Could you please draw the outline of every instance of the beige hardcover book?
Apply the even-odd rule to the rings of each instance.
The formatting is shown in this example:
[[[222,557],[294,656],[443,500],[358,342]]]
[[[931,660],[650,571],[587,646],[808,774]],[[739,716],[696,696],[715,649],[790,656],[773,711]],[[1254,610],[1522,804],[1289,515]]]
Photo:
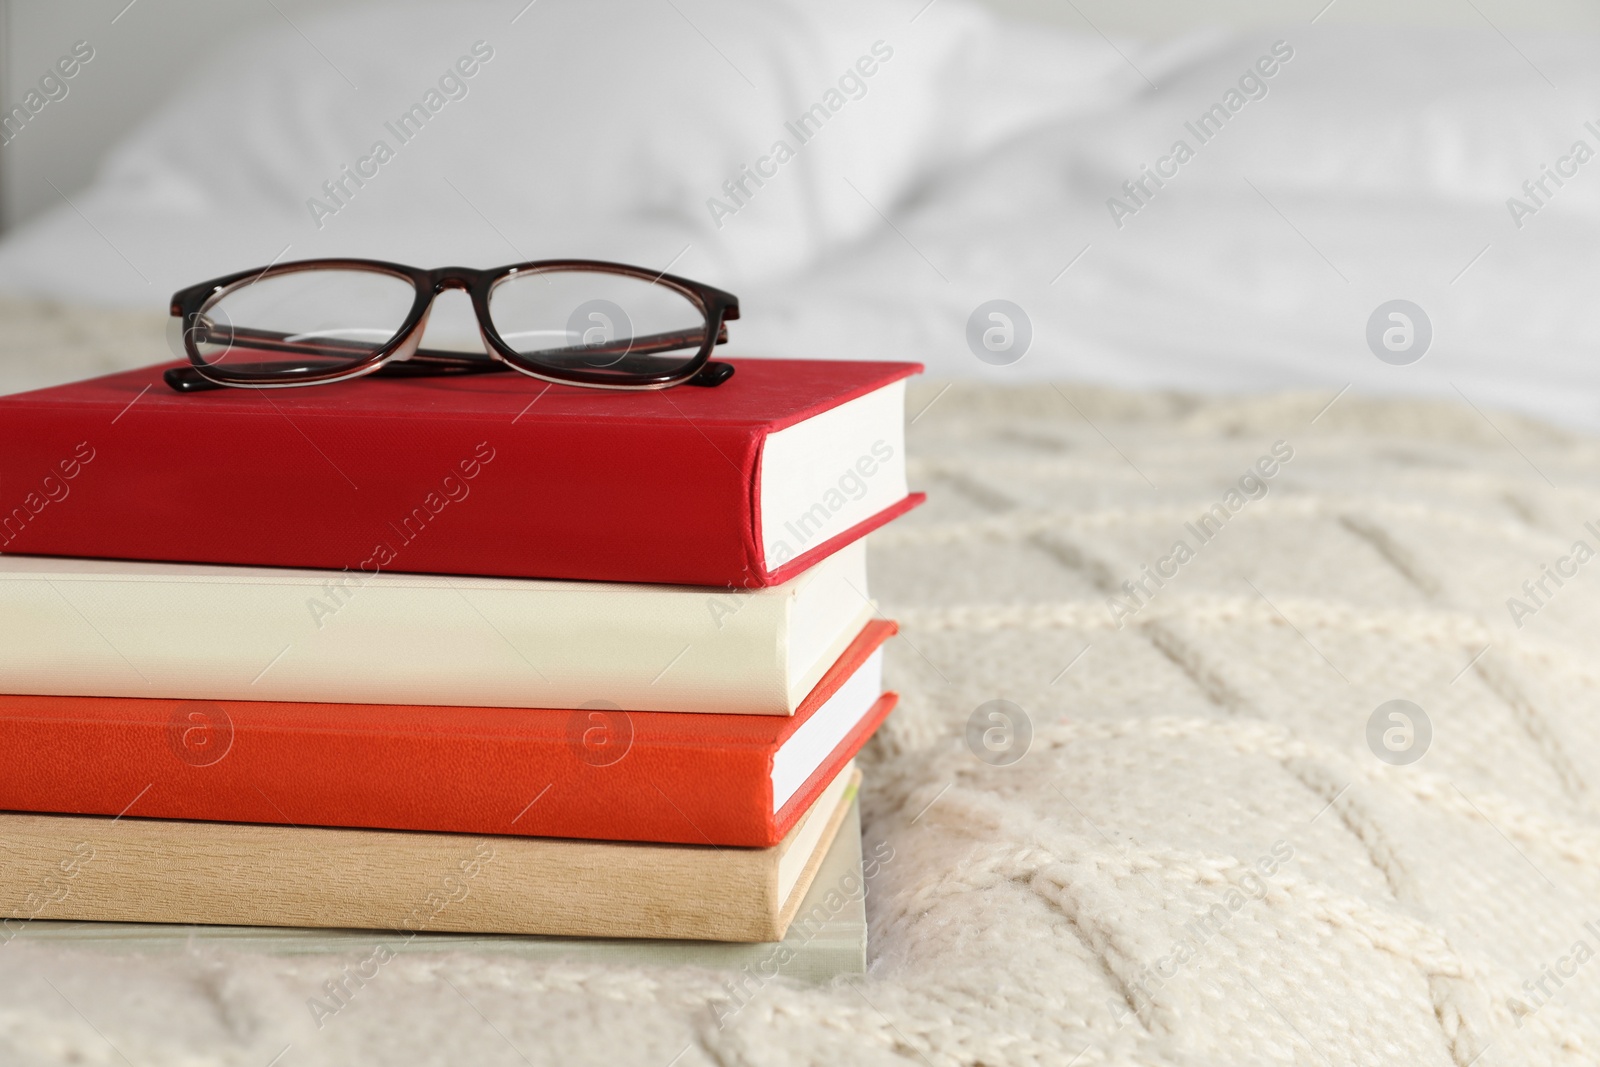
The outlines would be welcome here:
[[[861,776],[850,763],[778,846],[766,850],[651,844],[11,813],[0,815],[0,913],[7,928],[36,919],[500,933],[757,942],[782,940],[850,808]]]
[[[543,961],[562,960],[630,966],[694,966],[819,982],[841,975],[865,973],[868,933],[865,900],[872,879],[893,854],[880,842],[869,863],[863,854],[857,796],[781,941],[745,943],[634,938],[580,938],[545,935],[432,932],[403,934],[365,930],[63,921],[0,922],[0,946],[15,940],[107,954],[171,954],[213,949],[299,957],[370,958],[377,945],[396,954],[465,953],[475,955],[503,955]]]

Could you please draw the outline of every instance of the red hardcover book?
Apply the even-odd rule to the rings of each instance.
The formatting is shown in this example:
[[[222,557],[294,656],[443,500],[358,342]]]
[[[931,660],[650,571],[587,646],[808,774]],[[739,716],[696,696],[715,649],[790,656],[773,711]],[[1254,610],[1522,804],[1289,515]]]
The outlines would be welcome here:
[[[515,374],[444,378],[371,378],[311,388],[174,394],[159,379],[166,364],[0,399],[0,551],[65,556],[750,587],[778,584],[922,501],[904,487],[903,380],[922,368],[912,363],[737,359],[735,376],[719,387],[627,392],[552,386]]]
[[[881,645],[896,631],[893,622],[870,623],[792,716],[617,711],[593,707],[564,711],[515,709],[17,696],[0,696],[0,810],[264,823],[763,847],[776,845],[890,713],[898,697],[881,689]]]

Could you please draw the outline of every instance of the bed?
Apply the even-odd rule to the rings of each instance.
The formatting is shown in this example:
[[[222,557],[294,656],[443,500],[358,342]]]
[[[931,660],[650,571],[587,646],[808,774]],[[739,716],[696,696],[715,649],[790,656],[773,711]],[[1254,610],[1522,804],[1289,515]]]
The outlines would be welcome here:
[[[18,941],[0,948],[0,1046],[8,1063],[1592,1064],[1600,1047],[1600,678],[1592,579],[1574,542],[1600,548],[1593,326],[1585,314],[1600,185],[1582,168],[1520,217],[1505,204],[1579,141],[1600,142],[1572,101],[1594,98],[1593,40],[1488,33],[1351,32],[1312,26],[1149,44],[1017,25],[953,4],[783,9],[780,44],[768,25],[730,5],[705,23],[717,44],[695,58],[695,78],[655,55],[655,42],[707,47],[667,5],[634,23],[553,6],[507,25],[505,11],[473,5],[374,24],[356,13],[318,21],[315,36],[340,72],[286,30],[200,74],[194,90],[132,132],[91,189],[0,242],[0,386],[10,391],[166,358],[165,294],[183,284],[281,255],[364,254],[438,266],[584,252],[674,268],[741,294],[734,354],[917,358],[930,366],[909,400],[911,473],[931,502],[873,538],[873,583],[886,612],[902,621],[888,677],[904,702],[863,756],[865,846],[887,857],[869,886],[870,972],[820,985],[762,983],[747,999],[710,970],[651,970],[470,955],[397,958],[353,1009],[318,1029],[305,1003],[331,974],[329,962],[202,948],[176,955],[97,953]],[[478,39],[495,55],[393,164],[319,220],[305,205],[351,151]],[[784,127],[883,40],[895,53],[768,184],[733,202],[723,189]],[[1421,360],[1386,362],[1367,344],[1374,309],[1398,297],[1427,309],[1432,349]],[[966,334],[974,309],[1005,298],[1026,310],[1033,339],[1022,358],[998,364],[979,358]],[[581,72],[559,42],[609,32],[613,82],[569,106],[527,114],[526,100],[564,99]],[[1023,756],[998,763],[977,757],[968,731],[991,701],[1006,701]],[[1233,89],[1246,101],[1180,164],[1171,149]]]

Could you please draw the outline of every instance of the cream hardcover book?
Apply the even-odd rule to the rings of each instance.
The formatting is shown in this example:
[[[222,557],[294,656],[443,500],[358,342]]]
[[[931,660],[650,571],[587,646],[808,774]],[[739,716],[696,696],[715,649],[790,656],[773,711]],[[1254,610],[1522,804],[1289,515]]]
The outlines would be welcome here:
[[[662,585],[345,572],[0,555],[0,692],[13,694],[375,704],[561,708],[608,705],[621,710],[791,715],[874,613],[867,595],[865,547],[857,541],[780,586],[748,590]]]

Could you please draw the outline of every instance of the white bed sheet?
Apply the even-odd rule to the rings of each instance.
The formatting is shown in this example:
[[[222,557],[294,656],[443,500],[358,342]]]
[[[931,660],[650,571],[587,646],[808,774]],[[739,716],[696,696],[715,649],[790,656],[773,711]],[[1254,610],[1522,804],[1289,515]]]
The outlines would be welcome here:
[[[686,7],[726,56],[673,20],[635,19],[632,4],[567,9],[519,37],[477,5],[387,22],[376,46],[369,15],[332,17],[314,27],[363,90],[355,94],[295,35],[270,36],[197,80],[193,89],[128,137],[93,187],[0,242],[0,293],[159,309],[177,286],[283,256],[358,254],[438,266],[581,254],[666,266],[739,292],[745,310],[727,354],[920,359],[936,374],[1002,380],[1056,377],[1142,387],[1224,391],[1297,387],[1464,397],[1484,408],[1511,407],[1577,426],[1600,427],[1600,333],[1590,309],[1600,222],[1600,158],[1585,164],[1518,226],[1506,203],[1581,140],[1600,152],[1600,75],[1594,38],[1435,31],[1343,31],[1309,25],[1243,34],[1205,34],[1159,46],[1009,24],[948,0],[911,19],[920,4],[774,6],[757,18],[738,5]],[[496,54],[471,87],[339,214],[316,229],[304,202],[382,124],[475,39],[493,39]],[[718,227],[704,202],[879,40],[895,54],[767,186]],[[1410,367],[1380,363],[1364,341],[1368,314],[1394,297],[1422,305],[1436,332],[1430,352]],[[1013,300],[1030,316],[1035,340],[1019,363],[989,367],[968,350],[966,320],[980,301]],[[1185,128],[1280,42],[1294,54],[1204,146]],[[1106,203],[1183,137],[1196,156],[1119,228]],[[625,85],[606,90],[584,77],[578,41],[602,33]]]

